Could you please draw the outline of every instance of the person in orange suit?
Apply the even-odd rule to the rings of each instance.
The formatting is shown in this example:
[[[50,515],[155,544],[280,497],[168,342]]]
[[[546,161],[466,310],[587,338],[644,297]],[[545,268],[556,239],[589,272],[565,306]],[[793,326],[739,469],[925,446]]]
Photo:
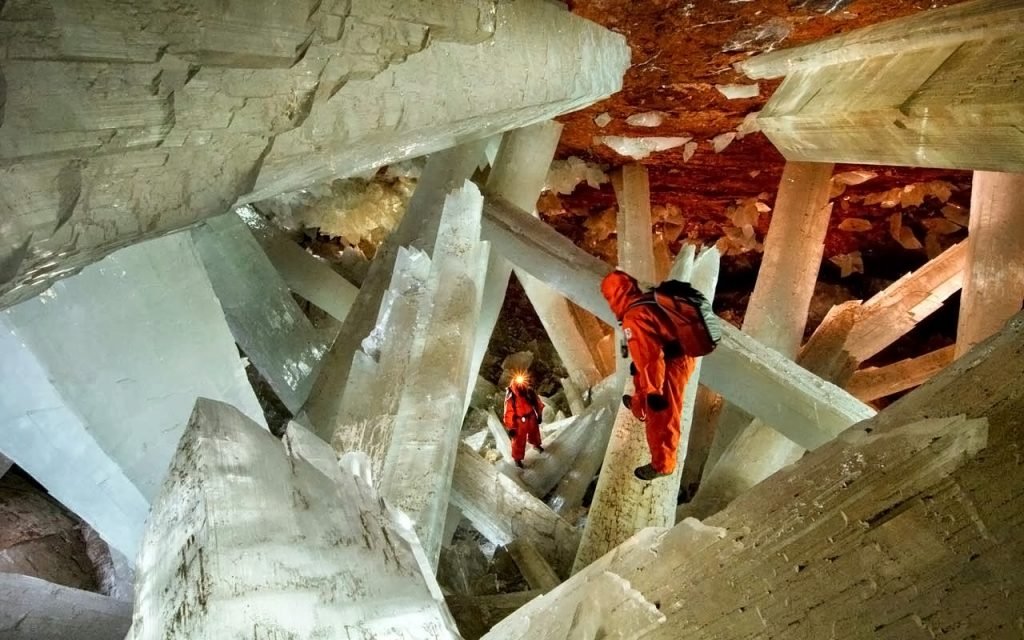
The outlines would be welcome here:
[[[525,374],[516,374],[506,392],[504,407],[504,424],[511,440],[513,460],[518,467],[523,468],[526,446],[528,442],[540,452],[544,451],[539,428],[544,404],[530,386],[528,378]]]
[[[651,455],[651,462],[635,469],[634,476],[645,481],[672,474],[676,466],[685,386],[694,369],[696,359],[684,353],[673,323],[664,310],[654,304],[644,304],[645,297],[635,278],[622,271],[614,271],[602,280],[601,289],[624,333],[629,354],[632,360],[631,368],[635,390],[632,396],[623,396],[623,402],[638,420],[645,422],[646,437]]]

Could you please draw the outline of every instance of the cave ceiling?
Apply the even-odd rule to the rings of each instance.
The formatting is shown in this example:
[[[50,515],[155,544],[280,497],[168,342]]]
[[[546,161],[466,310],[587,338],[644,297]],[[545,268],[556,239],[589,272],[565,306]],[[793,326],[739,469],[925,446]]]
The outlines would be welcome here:
[[[632,48],[632,60],[622,91],[599,103],[560,118],[564,129],[557,157],[563,160],[574,156],[609,169],[639,160],[649,170],[655,232],[665,237],[674,252],[684,242],[719,245],[724,251],[723,286],[750,290],[760,259],[761,242],[767,230],[785,160],[761,132],[731,137],[749,115],[761,109],[782,80],[759,81],[757,97],[729,99],[715,85],[754,85],[732,65],[762,52],[801,45],[872,24],[956,3],[952,0],[795,0],[676,1],[672,0],[574,0],[569,10],[624,35]],[[965,236],[963,225],[970,198],[970,172],[900,167],[837,165],[833,191],[834,210],[826,241],[821,279],[843,285],[852,297],[867,295]],[[545,193],[537,205],[543,217],[586,249],[611,261],[615,260],[614,215],[616,198],[609,182],[594,188],[583,183],[570,194]],[[684,145],[635,160],[594,139],[602,136],[691,138],[697,149]],[[662,121],[655,127],[630,125],[627,119],[652,112],[659,114]]]

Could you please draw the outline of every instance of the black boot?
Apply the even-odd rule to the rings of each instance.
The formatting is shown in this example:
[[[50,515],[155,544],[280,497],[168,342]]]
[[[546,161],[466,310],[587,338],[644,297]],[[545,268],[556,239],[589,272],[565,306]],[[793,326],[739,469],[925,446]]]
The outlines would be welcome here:
[[[646,481],[650,481],[654,479],[666,476],[671,475],[671,472],[666,473],[658,472],[650,463],[634,469],[634,474],[639,480]]]
[[[519,468],[525,468],[523,462],[520,460],[515,460],[515,465]]]
[[[541,445],[536,445],[535,448],[538,452],[543,453],[544,453],[545,450],[543,446]]]

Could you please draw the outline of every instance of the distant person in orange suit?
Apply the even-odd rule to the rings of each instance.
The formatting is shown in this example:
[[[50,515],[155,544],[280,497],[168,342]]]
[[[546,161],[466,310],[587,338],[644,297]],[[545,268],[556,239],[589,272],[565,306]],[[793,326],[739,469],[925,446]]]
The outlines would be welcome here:
[[[543,452],[540,429],[541,419],[544,404],[530,385],[527,374],[519,373],[514,376],[506,392],[504,407],[504,424],[512,443],[512,456],[518,468],[522,468],[527,443],[533,445],[538,451]]]
[[[601,290],[623,330],[629,355],[632,360],[631,369],[634,385],[634,394],[623,396],[623,403],[638,420],[645,422],[646,437],[651,455],[651,462],[635,469],[634,474],[640,480],[647,481],[672,474],[676,467],[680,436],[684,389],[694,369],[696,359],[685,352],[680,337],[680,320],[672,315],[672,311],[656,301],[653,293],[642,291],[636,279],[623,271],[616,271],[603,278]]]

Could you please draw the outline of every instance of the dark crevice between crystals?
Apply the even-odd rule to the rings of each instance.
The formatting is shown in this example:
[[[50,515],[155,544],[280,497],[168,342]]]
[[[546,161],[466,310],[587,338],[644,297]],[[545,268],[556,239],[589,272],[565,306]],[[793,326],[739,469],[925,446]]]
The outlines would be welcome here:
[[[243,350],[238,346],[239,353],[246,361],[245,371],[250,384],[263,411],[268,426],[272,434],[279,438],[283,436],[289,423],[294,417],[274,391],[269,383],[249,360]]]

